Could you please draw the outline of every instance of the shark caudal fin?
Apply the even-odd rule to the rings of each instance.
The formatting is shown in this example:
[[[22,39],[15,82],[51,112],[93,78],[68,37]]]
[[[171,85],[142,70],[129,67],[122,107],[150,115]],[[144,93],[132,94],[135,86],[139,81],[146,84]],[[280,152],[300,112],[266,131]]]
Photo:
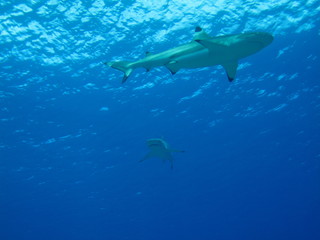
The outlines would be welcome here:
[[[130,64],[132,63],[125,61],[119,61],[117,62],[106,62],[105,64],[109,66],[118,70],[122,71],[124,74],[122,81],[123,84],[131,74],[134,69],[135,68],[130,67]]]

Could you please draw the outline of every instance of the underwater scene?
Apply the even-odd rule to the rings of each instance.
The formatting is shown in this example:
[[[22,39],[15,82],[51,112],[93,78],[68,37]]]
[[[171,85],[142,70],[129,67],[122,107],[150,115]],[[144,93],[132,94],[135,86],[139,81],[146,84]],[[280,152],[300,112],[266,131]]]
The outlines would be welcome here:
[[[320,239],[320,0],[291,1],[287,0],[256,1],[252,0],[94,0],[90,1],[78,0],[1,0],[0,5],[0,240],[7,240],[106,240],[229,240]]]

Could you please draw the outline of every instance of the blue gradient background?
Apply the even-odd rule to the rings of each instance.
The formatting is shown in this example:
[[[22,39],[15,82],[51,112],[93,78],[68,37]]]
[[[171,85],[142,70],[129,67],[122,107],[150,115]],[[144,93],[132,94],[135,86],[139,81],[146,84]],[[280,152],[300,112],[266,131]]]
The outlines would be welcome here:
[[[320,86],[319,82],[320,26],[319,1],[218,1],[54,1],[29,0],[25,1],[1,1],[0,6],[0,235],[0,240],[84,239],[140,240],[149,239],[217,239],[221,240],[242,239],[299,239],[320,240]],[[264,31],[274,34],[275,40],[271,45],[254,55],[241,60],[236,80],[230,84],[222,67],[182,70],[173,77],[166,68],[157,68],[148,73],[141,69],[136,70],[125,84],[121,84],[121,73],[101,63],[113,60],[134,60],[144,57],[145,51],[158,52],[186,43],[192,39],[194,27],[200,25],[212,36],[252,31]],[[142,163],[137,162],[148,152],[145,140],[162,136],[173,148],[184,149],[185,153],[174,153],[174,168],[158,159],[151,159]]]

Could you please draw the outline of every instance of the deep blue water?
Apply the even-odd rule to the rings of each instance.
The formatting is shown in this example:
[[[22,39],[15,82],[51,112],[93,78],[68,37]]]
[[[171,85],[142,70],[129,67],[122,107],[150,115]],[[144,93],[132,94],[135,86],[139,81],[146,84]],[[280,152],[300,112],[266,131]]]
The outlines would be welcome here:
[[[28,0],[24,1],[1,1],[0,6],[0,240],[85,239],[139,240],[152,239],[220,239],[253,239],[304,239],[313,240],[320,239],[320,84],[319,80],[320,54],[320,1],[225,1],[146,1],[55,1]],[[156,68],[149,72],[139,69],[132,74],[125,84],[121,84],[122,73],[106,66],[102,62],[114,60],[132,60],[144,58],[146,51],[159,52],[189,42],[196,26],[201,26],[212,36],[262,30],[275,36],[273,43],[258,53],[241,60],[236,79],[230,84],[222,67],[182,70],[173,77],[166,68]],[[184,149],[185,153],[174,153],[174,168],[156,158],[138,163],[147,152],[146,139],[163,137],[173,148]]]

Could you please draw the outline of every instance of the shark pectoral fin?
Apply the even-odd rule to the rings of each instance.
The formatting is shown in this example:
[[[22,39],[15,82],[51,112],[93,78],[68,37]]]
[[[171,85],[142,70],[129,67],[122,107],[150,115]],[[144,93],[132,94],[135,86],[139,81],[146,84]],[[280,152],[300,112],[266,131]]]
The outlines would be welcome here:
[[[147,153],[141,160],[138,161],[141,162],[142,162],[146,160],[147,159],[152,157],[152,152]]]
[[[227,74],[229,80],[231,83],[234,79],[235,78],[238,65],[238,62],[236,61],[232,62],[230,62],[222,65],[224,68]]]
[[[181,68],[178,68],[174,65],[178,62],[174,61],[172,61],[164,66],[166,67],[167,67],[167,68],[171,73],[173,75],[177,73],[180,69]]]

